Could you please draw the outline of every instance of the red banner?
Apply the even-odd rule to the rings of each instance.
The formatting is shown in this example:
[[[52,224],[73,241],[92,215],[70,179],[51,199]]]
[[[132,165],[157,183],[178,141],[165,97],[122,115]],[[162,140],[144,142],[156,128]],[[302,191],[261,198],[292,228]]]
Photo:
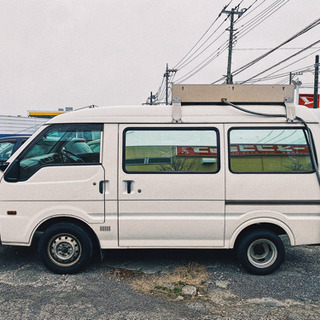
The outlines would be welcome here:
[[[230,146],[230,152],[231,156],[235,156],[254,155],[252,156],[261,155],[309,155],[309,150],[307,145],[290,145],[252,144],[234,144]],[[176,156],[192,156],[213,157],[217,156],[217,147],[197,146],[176,146]]]

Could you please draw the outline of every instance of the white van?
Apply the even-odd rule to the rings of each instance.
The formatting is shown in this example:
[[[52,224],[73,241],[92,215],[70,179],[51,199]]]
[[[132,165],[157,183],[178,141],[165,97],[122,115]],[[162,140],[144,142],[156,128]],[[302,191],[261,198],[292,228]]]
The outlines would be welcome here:
[[[39,234],[39,253],[45,265],[52,271],[58,273],[75,273],[87,266],[95,249],[134,248],[172,248],[235,249],[242,265],[253,274],[268,274],[277,269],[284,260],[285,250],[280,236],[286,235],[292,245],[320,244],[320,193],[318,164],[320,145],[320,127],[316,111],[282,102],[252,104],[252,99],[257,100],[257,87],[253,99],[247,94],[245,106],[240,98],[233,97],[235,86],[226,86],[226,92],[218,94],[220,101],[210,105],[195,103],[175,103],[171,106],[135,106],[92,108],[72,112],[52,118],[18,150],[2,168],[4,172],[0,182],[0,232],[2,245],[30,246],[36,234]],[[275,93],[285,91],[276,87]]]

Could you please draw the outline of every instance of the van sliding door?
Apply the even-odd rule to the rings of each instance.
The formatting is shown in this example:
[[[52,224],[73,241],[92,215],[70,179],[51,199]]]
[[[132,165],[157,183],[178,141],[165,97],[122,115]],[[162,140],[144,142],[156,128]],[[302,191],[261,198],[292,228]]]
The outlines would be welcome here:
[[[171,125],[120,125],[119,192],[119,245],[133,247],[212,247],[224,245],[224,180],[223,155],[220,151],[220,146],[223,142],[220,133],[222,126],[206,127],[195,126]]]

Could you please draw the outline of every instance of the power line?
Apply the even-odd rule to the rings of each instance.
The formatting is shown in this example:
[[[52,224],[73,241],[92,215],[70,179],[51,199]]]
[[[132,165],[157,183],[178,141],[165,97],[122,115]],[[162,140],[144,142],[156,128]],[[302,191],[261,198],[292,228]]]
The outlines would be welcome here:
[[[208,41],[220,28],[227,20],[228,18],[227,16],[226,18],[218,27],[203,44],[196,50],[194,52],[184,63],[184,64],[178,67],[179,70],[183,69],[185,67],[195,60],[197,58],[203,53],[210,47],[219,39],[226,33],[224,32],[223,32],[211,42],[200,52],[195,56],[194,56]]]
[[[259,14],[246,24],[239,27],[239,31],[237,35],[238,39],[240,39],[251,31],[259,25],[276,12],[282,8],[285,4],[289,2],[289,0],[285,0],[286,1],[282,2],[283,0],[278,0],[272,4]]]
[[[319,18],[313,22],[306,27],[302,29],[302,30],[295,34],[285,41],[271,50],[239,68],[235,71],[233,72],[233,76],[238,74],[244,71],[263,59],[269,55],[285,45],[293,40],[306,33],[312,29],[320,24],[320,18]],[[212,83],[216,83],[224,79],[224,77],[223,77],[218,80]]]
[[[256,80],[250,82],[253,83],[266,80],[270,80],[274,79],[275,75],[274,77],[270,77],[278,72],[283,70],[313,55],[319,51],[320,51],[320,49],[317,49],[311,53],[297,60],[296,60],[289,64],[269,74],[262,78],[254,79]],[[304,71],[310,71],[308,70],[295,70],[291,72],[295,72]],[[307,67],[303,67],[306,69],[309,68],[313,68],[313,65],[311,65]],[[299,68],[302,69],[304,68]],[[281,75],[283,75],[282,73]]]
[[[176,83],[188,80],[191,77],[200,71],[204,68],[209,64],[223,52],[228,48],[228,44],[227,40],[224,44],[211,54],[203,61],[190,71],[182,77],[180,78],[176,81],[174,82]]]
[[[226,41],[216,50],[186,74],[178,79],[176,82],[186,81],[188,79],[200,71],[204,68],[216,58],[224,51],[227,49],[226,45]],[[225,33],[223,32],[208,45],[200,52],[195,56],[195,53],[199,51],[199,49],[205,44],[203,44],[190,56],[188,58],[182,66],[180,63],[180,67],[179,70],[180,70],[192,62],[208,49],[211,45],[224,35]],[[248,11],[251,12],[261,5],[261,3],[260,3],[250,11],[249,11],[257,1],[258,0],[255,0],[244,12],[247,14]],[[228,19],[229,15],[220,25],[210,36],[214,34],[224,22]],[[243,1],[241,1],[236,7],[236,8],[240,6]],[[210,39],[208,38],[205,43]],[[265,0],[262,2],[267,1]],[[279,0],[282,1],[284,0]]]
[[[204,68],[209,64],[223,52],[228,48],[227,42],[224,42],[219,48],[212,53],[204,60],[183,76],[179,78],[176,82],[177,83],[178,82],[185,81],[200,71]],[[187,61],[184,65],[180,66],[179,70],[180,70],[184,67],[192,62],[204,52],[215,42],[225,34],[223,31],[217,38],[216,38],[198,54],[191,60]],[[230,14],[226,17],[226,18],[214,32],[215,33],[224,22],[229,18]],[[250,8],[254,5],[253,4],[257,2],[257,0],[255,0],[245,12],[247,12],[249,8]],[[235,7],[237,8],[239,7],[244,0],[243,0]],[[220,13],[226,8],[226,5],[223,10]],[[200,49],[203,45],[199,48]],[[191,58],[190,56],[189,59]]]
[[[176,65],[174,68],[176,69],[180,69],[184,67],[186,62],[184,61],[201,41],[207,34],[220,17],[222,14],[223,10],[224,10],[230,5],[233,0],[232,0],[226,5],[225,5],[214,21],[213,21],[209,27],[196,43],[194,45],[187,53]],[[187,59],[189,59],[198,51],[202,48],[207,41],[213,36],[222,25],[224,22],[218,26],[219,27],[215,29],[215,31],[211,33],[206,41]],[[180,65],[184,62],[184,65],[182,66]]]
[[[246,13],[246,17],[250,16],[253,12],[254,14],[254,11],[258,9],[265,1],[268,1],[266,0],[261,1],[261,0],[260,1],[260,3],[251,10],[250,10],[252,8],[252,6],[259,0],[255,0],[247,9],[246,7],[245,14],[248,10],[249,12],[249,9],[250,11],[247,15]],[[235,24],[236,23],[241,19],[242,19],[242,16],[239,16],[241,17],[237,17],[239,18],[235,20]]]
[[[243,84],[250,81],[251,80],[272,69],[287,61],[296,56],[300,54],[306,50],[312,47],[316,44],[320,43],[320,40],[316,41],[307,47],[288,57],[272,66],[261,72],[242,82],[240,83]]]
[[[260,50],[263,51],[270,50],[273,48],[237,48],[233,50],[240,51],[256,51]],[[279,48],[279,50],[299,50],[304,48],[301,47],[290,47],[286,48]],[[314,49],[320,49],[320,47],[314,47]]]

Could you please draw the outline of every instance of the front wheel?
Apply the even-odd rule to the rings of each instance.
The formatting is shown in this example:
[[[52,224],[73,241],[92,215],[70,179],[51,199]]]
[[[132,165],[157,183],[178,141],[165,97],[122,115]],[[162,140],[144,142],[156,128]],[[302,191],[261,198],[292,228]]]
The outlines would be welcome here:
[[[241,239],[237,248],[237,255],[239,260],[243,267],[253,274],[264,275],[269,274],[273,272],[283,263],[285,255],[285,251],[283,243],[279,237],[274,233],[268,230],[262,229],[258,229],[260,230],[255,230],[246,235]]]
[[[78,272],[88,265],[92,257],[93,251],[93,246],[91,238],[85,230],[78,225],[71,223],[58,223],[53,225],[46,230],[40,239],[38,249],[41,258],[46,267],[53,272],[61,274],[69,274]]]

